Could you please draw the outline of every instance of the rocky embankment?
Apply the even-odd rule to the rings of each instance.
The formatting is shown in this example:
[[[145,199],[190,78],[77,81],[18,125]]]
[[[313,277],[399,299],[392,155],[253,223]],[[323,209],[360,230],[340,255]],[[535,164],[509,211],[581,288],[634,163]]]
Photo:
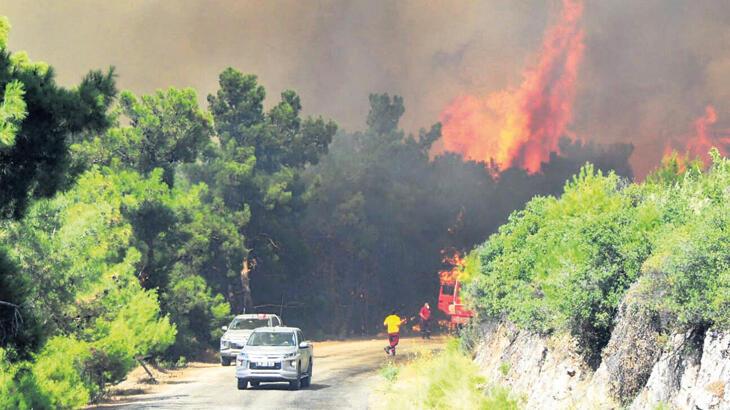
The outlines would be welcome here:
[[[594,408],[599,409],[627,408],[634,409],[674,408],[679,409],[730,409],[730,332],[722,332],[715,329],[696,329],[681,333],[667,334],[661,331],[670,327],[657,315],[642,307],[642,299],[629,292],[621,306],[610,341],[603,350],[600,366],[595,370],[586,365],[577,351],[575,342],[569,335],[555,335],[547,337],[521,330],[506,322],[486,322],[481,325],[475,360],[488,380],[498,381],[526,399],[526,407],[532,409]]]

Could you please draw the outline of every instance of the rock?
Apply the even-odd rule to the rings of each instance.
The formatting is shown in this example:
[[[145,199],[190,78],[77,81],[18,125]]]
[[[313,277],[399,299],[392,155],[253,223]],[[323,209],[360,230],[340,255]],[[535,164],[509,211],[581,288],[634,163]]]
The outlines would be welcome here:
[[[603,349],[601,366],[605,367],[608,378],[609,391],[620,403],[629,404],[645,385],[650,376],[652,369],[659,358],[662,346],[660,342],[661,330],[659,315],[645,306],[645,301],[638,284],[634,284],[627,292],[619,308],[616,319],[616,323],[607,346]]]
[[[645,387],[632,403],[630,409],[638,409],[653,408],[663,404],[683,402],[682,391],[687,389],[687,386],[695,383],[696,376],[700,361],[701,353],[698,349],[693,349],[693,341],[696,337],[691,331],[681,334],[676,334],[670,337],[662,355],[653,368]],[[686,403],[679,408],[687,408]]]
[[[575,340],[567,335],[548,337],[524,331],[517,333],[511,324],[490,322],[483,325],[481,342],[477,346],[475,360],[487,380],[501,380],[516,393],[525,397],[525,408],[558,409],[573,407],[579,408],[585,397],[585,389],[589,381],[585,376],[590,370],[578,355]],[[507,362],[510,368],[510,378],[505,380],[500,369]],[[612,404],[602,406],[599,401],[590,400],[595,408],[613,408]]]
[[[611,409],[621,408],[650,409],[664,405],[674,409],[730,409],[730,333],[714,329],[697,329],[662,337],[654,316],[634,307],[641,304],[626,299],[622,304],[611,340],[602,353],[602,363],[595,372],[583,362],[574,339],[567,334],[547,336],[518,330],[511,324],[504,322],[491,322],[482,324],[480,340],[477,345],[475,361],[488,381],[501,381],[516,394],[525,398],[524,408],[556,409],[573,408]],[[509,366],[509,379],[502,378],[504,366]],[[617,393],[624,395],[621,401],[617,399]]]
[[[644,390],[633,402],[631,408],[635,409],[652,408],[663,402],[678,408],[709,409],[730,409],[730,334],[714,330],[704,331],[689,331],[684,334],[675,335],[671,338],[670,345],[655,366]]]

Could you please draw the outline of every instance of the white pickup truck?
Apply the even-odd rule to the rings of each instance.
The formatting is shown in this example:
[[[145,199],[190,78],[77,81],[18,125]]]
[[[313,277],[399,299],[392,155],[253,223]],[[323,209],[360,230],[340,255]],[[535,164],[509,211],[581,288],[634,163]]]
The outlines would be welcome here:
[[[313,373],[313,346],[309,341],[305,340],[301,330],[297,328],[287,327],[277,327],[273,328],[258,328],[253,332],[246,345],[236,359],[236,367],[237,389],[242,390],[247,389],[249,382],[252,387],[257,387],[263,382],[288,382],[290,389],[297,390],[310,385]]]
[[[262,313],[258,314],[247,314],[237,315],[228,326],[221,327],[225,332],[220,341],[220,358],[222,366],[229,366],[235,359],[238,354],[245,345],[254,329],[262,327],[278,327],[283,325],[280,317],[274,314],[269,314]]]

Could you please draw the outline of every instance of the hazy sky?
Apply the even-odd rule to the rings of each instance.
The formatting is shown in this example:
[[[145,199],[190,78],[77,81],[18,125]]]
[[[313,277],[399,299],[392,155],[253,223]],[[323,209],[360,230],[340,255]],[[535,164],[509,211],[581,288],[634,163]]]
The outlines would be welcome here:
[[[10,48],[29,51],[30,57],[52,63],[62,84],[75,84],[88,69],[117,66],[120,87],[142,92],[170,86],[192,86],[203,96],[215,90],[218,73],[228,65],[258,75],[273,101],[283,89],[292,88],[301,94],[306,112],[330,116],[349,129],[364,125],[369,92],[388,92],[402,95],[407,103],[404,124],[410,131],[434,123],[443,107],[458,94],[481,94],[520,84],[522,69],[535,60],[544,29],[560,4],[556,1],[500,0],[466,1],[182,1],[0,0],[0,12],[11,20]],[[727,128],[730,110],[730,0],[589,0],[584,4],[585,56],[579,75],[573,129],[578,135],[591,140],[633,142],[650,153],[662,141],[692,133],[692,120],[702,115],[707,104],[716,106],[719,126]]]

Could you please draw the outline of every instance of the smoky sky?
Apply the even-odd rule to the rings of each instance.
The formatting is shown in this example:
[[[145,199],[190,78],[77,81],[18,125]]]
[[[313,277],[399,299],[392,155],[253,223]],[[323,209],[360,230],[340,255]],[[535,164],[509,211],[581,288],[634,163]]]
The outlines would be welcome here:
[[[56,1],[0,0],[0,13],[9,17],[13,26],[9,42],[11,50],[26,50],[32,58],[52,63],[62,84],[75,84],[88,69],[115,66],[119,75],[119,87],[141,93],[171,86],[196,88],[202,99],[216,89],[217,74],[228,65],[258,75],[272,103],[283,89],[295,89],[301,96],[307,113],[329,116],[348,129],[363,128],[370,92],[387,92],[404,96],[406,107],[403,126],[410,131],[433,124],[446,104],[460,94],[481,95],[520,84],[524,68],[536,60],[544,30],[560,7],[559,1],[497,0],[469,1],[194,1]],[[595,142],[632,142],[641,156],[633,161],[636,168],[657,159],[665,141],[691,136],[693,120],[704,113],[704,107],[711,103],[718,110],[718,127],[727,128],[730,108],[730,2],[723,0],[686,1],[666,0],[591,0],[584,2],[585,56],[580,70],[572,131],[579,136]]]

